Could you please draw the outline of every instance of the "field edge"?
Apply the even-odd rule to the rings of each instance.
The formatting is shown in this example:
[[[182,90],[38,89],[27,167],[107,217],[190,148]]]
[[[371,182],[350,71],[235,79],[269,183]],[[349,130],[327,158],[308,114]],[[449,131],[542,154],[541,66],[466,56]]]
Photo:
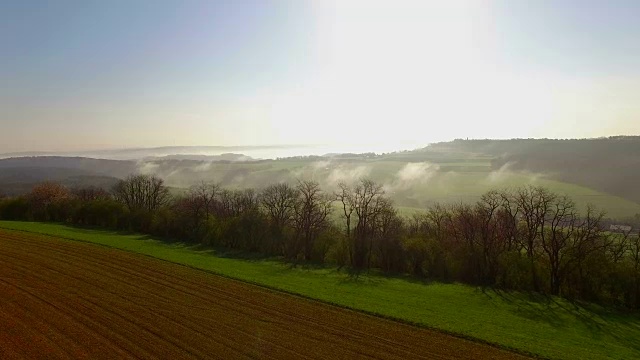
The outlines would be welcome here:
[[[538,359],[551,359],[542,355],[518,348],[513,347],[483,339],[461,333],[454,332],[405,319],[358,308],[334,302],[316,298],[311,296],[262,283],[255,281],[230,276],[210,269],[206,269],[191,265],[158,257],[148,254],[105,244],[93,242],[88,240],[56,235],[44,232],[10,228],[4,227],[0,221],[0,229],[41,235],[61,239],[68,241],[72,241],[104,247],[138,255],[182,266],[222,277],[230,280],[263,288],[280,293],[286,294],[312,301],[337,307],[343,309],[412,326],[419,328],[431,330],[443,334],[504,350],[516,353],[522,355]],[[48,223],[31,222],[35,224],[46,224]],[[69,226],[66,224],[55,224],[58,225]],[[104,230],[102,229],[92,229],[95,230]],[[87,228],[79,228],[85,230]]]

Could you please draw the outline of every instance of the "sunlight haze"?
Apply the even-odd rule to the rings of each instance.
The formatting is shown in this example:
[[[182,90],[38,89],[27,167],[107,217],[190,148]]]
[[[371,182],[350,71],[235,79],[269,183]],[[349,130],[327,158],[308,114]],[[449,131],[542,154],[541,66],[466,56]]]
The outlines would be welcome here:
[[[494,138],[535,137],[564,138],[596,137],[640,132],[640,24],[634,16],[640,7],[635,1],[334,1],[159,1],[61,1],[57,2],[5,1],[0,4],[0,123],[0,152],[35,150],[59,151],[138,147],[204,145],[220,146],[306,144],[384,151],[410,149],[454,138]]]

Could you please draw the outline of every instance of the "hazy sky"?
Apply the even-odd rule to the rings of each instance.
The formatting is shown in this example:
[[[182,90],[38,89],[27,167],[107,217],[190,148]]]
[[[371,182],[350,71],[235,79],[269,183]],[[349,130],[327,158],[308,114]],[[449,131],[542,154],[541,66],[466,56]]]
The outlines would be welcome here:
[[[585,137],[640,133],[640,1],[483,0],[349,1],[274,1],[258,0],[198,1],[122,0],[92,1],[0,0],[0,152],[35,150],[68,150],[176,145],[357,144],[371,144],[372,148],[413,148],[431,142],[456,138]]]

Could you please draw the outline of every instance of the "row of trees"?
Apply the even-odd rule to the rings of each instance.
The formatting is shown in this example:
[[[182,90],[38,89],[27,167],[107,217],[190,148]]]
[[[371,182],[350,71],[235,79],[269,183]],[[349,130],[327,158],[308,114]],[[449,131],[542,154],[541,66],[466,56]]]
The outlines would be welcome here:
[[[571,199],[539,187],[533,187],[487,192],[477,203],[437,204],[423,212],[408,218],[400,216],[380,184],[364,179],[354,184],[340,183],[336,191],[326,192],[314,181],[300,181],[294,185],[282,183],[270,185],[259,191],[254,189],[230,190],[211,183],[202,183],[177,196],[172,196],[160,178],[146,175],[133,175],[119,182],[110,192],[94,188],[70,190],[56,183],[44,183],[37,186],[27,196],[0,199],[0,219],[55,221],[137,231],[210,245],[280,256],[290,261],[328,262],[362,271],[379,269],[385,272],[406,273],[443,281],[457,281],[475,285],[538,292],[640,309],[640,237],[629,234],[612,234],[602,228],[603,215],[590,206],[582,214]]]

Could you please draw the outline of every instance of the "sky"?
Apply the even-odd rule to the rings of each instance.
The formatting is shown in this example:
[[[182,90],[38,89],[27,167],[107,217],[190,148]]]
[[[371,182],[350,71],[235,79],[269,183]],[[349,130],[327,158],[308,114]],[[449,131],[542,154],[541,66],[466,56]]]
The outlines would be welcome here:
[[[545,0],[404,0],[314,0],[205,0],[162,0],[58,1],[0,0],[0,152],[35,151],[64,151],[140,147],[205,145],[228,146],[309,144],[391,150],[409,149],[456,138],[507,138],[522,137],[577,138],[640,133],[640,1]]]

